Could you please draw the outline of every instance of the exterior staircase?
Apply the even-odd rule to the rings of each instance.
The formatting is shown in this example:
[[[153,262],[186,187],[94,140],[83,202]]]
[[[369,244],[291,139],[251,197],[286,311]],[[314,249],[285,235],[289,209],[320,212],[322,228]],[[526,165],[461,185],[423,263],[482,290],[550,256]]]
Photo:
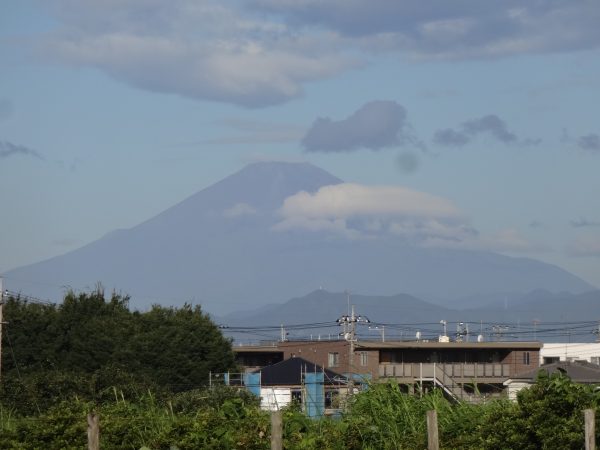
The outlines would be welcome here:
[[[433,377],[431,377],[431,381],[436,385],[440,387],[455,400],[459,400],[474,401],[475,396],[472,395],[466,392],[459,383],[455,382],[455,380],[444,371],[442,367],[434,363],[433,366]]]

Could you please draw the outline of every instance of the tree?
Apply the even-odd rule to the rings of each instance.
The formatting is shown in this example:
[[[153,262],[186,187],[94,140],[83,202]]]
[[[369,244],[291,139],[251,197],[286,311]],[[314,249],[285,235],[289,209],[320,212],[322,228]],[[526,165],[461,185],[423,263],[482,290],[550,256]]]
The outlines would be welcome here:
[[[129,311],[129,297],[113,293],[107,300],[101,288],[89,293],[67,293],[61,306],[29,303],[19,298],[9,298],[5,307],[5,317],[9,322],[3,337],[3,382],[0,388],[0,403],[20,407],[25,411],[40,410],[60,399],[74,397],[98,401],[107,396],[114,396],[114,388],[128,395],[142,392],[183,391],[199,387],[207,383],[210,371],[223,372],[234,368],[234,356],[230,343],[200,307],[167,308],[155,305],[149,312]]]
[[[168,385],[175,392],[186,390],[208,383],[209,372],[224,372],[231,369],[235,366],[233,353],[230,341],[224,338],[217,326],[201,310],[200,306],[192,307],[187,304],[180,308],[165,308],[155,305],[148,313],[140,314],[136,324],[136,330],[129,345],[132,354],[136,355],[136,369],[150,377],[160,385]]]
[[[518,404],[511,410],[503,410],[491,415],[487,420],[482,433],[486,443],[485,448],[540,449],[582,449],[584,444],[584,427],[583,410],[589,408],[597,408],[600,403],[599,393],[592,386],[574,383],[568,376],[559,372],[550,375],[541,369],[535,384],[529,388],[521,390],[518,394]]]

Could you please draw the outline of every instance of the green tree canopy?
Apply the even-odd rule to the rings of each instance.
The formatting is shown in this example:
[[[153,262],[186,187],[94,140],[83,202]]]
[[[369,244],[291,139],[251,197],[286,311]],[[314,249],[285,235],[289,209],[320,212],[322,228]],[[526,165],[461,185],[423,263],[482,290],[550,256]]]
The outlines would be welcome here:
[[[150,389],[176,392],[197,388],[207,383],[210,371],[223,372],[234,368],[234,356],[230,342],[199,306],[184,305],[180,308],[154,306],[147,312],[130,311],[128,297],[116,294],[106,298],[102,289],[87,293],[68,293],[60,305],[32,303],[18,297],[10,297],[5,304],[4,316],[9,325],[4,326],[3,342],[1,395],[4,403],[12,398],[40,407],[40,401],[70,394],[94,399],[108,394],[104,391],[115,386],[125,391]]]

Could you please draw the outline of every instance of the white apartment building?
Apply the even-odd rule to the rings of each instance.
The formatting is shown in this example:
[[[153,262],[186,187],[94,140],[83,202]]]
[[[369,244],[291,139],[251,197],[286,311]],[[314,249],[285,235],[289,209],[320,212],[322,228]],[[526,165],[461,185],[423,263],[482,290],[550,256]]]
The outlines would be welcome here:
[[[540,365],[553,363],[561,361],[586,361],[591,363],[600,365],[600,342],[594,343],[545,343],[544,344],[540,351]]]

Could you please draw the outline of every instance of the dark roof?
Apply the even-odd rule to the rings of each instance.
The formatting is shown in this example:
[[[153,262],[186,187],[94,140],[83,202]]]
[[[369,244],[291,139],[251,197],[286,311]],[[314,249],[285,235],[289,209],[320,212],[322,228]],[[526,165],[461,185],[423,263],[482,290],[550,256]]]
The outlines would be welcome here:
[[[324,371],[324,376],[325,384],[334,384],[346,378],[332,371],[325,369],[318,365],[299,357],[293,357],[272,365],[264,367],[252,373],[261,373],[261,385],[280,386],[302,386],[302,372],[320,372]]]
[[[579,383],[600,383],[600,366],[584,361],[572,361],[564,362],[565,361],[543,365],[538,368],[523,372],[515,375],[510,379],[517,380],[528,380],[535,381],[539,372],[543,370],[551,374],[562,371],[573,381]]]

